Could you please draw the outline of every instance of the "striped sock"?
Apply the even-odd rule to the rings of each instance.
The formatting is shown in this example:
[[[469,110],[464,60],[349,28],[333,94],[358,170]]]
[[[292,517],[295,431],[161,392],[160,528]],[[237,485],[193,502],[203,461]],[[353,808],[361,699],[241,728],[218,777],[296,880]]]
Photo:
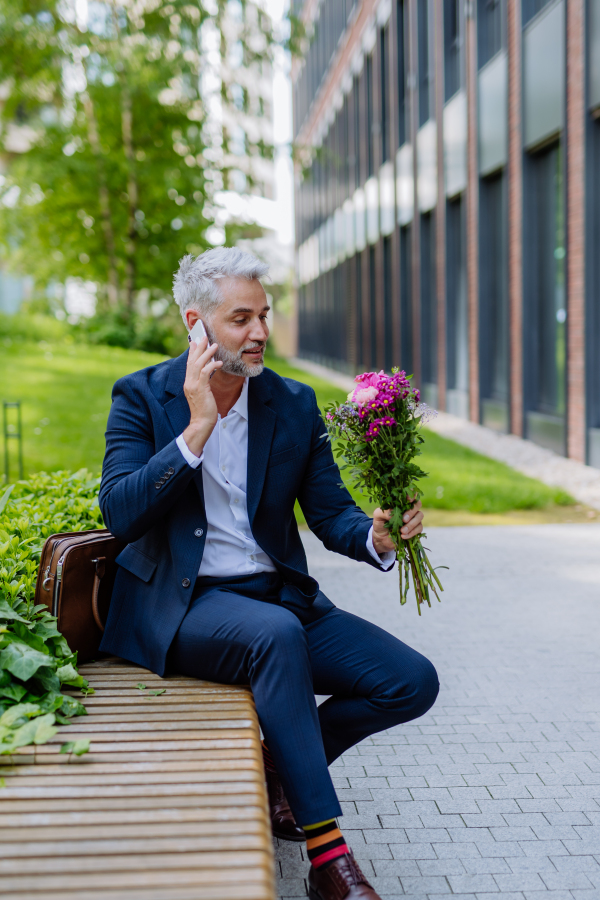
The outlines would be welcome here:
[[[312,866],[316,868],[326,867],[337,858],[349,853],[349,849],[335,819],[326,821],[303,827],[306,837],[307,853]]]

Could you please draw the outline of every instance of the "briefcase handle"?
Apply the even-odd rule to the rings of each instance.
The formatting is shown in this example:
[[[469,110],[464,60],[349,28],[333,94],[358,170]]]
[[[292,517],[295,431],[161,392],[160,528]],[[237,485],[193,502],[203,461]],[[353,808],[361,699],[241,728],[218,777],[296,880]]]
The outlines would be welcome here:
[[[101,619],[98,606],[99,590],[101,580],[105,573],[106,557],[99,557],[99,558],[91,560],[95,565],[95,573],[92,597],[92,610],[94,619],[96,624],[101,631],[104,632],[104,625]]]

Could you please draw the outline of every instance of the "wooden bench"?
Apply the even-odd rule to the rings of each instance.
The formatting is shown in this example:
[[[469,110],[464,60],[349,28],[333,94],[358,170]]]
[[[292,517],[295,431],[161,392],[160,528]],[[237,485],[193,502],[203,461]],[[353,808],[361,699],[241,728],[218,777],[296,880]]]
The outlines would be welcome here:
[[[0,757],[0,847],[0,897],[4,900],[185,900],[275,900],[273,852],[257,717],[250,688],[219,685],[178,676],[164,679],[116,658],[81,666],[80,670],[96,692],[84,701],[90,715],[75,718],[46,745],[24,748],[10,760]],[[91,739],[90,752],[78,758],[59,753],[62,743],[82,738]]]

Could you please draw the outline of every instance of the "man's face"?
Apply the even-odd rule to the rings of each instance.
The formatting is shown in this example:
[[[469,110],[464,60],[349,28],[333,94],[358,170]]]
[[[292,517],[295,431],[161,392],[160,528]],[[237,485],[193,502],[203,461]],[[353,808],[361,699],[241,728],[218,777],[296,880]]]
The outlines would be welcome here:
[[[219,346],[214,358],[224,362],[221,371],[232,375],[251,377],[260,374],[264,367],[264,352],[269,332],[266,321],[269,308],[264,289],[258,280],[249,280],[241,278],[221,278],[218,283],[222,300],[209,321],[203,320],[210,342],[216,342]],[[192,310],[187,312],[188,326],[192,327],[198,316],[194,316],[194,322],[190,322]]]

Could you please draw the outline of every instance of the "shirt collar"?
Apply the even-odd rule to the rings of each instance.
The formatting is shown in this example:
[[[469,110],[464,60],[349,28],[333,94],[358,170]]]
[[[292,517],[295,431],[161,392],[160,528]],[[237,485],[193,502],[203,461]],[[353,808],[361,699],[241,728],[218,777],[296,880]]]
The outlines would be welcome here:
[[[236,412],[248,422],[248,386],[249,378],[245,377],[241,393],[238,399],[230,411],[228,415],[231,415],[231,413]]]

